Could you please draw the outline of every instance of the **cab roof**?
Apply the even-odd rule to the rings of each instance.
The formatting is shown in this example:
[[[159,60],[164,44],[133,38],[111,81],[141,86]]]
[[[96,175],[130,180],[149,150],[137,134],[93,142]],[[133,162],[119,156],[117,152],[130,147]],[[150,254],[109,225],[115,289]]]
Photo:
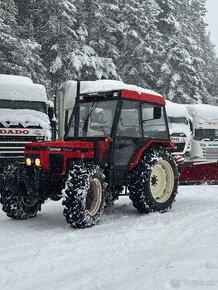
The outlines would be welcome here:
[[[137,86],[124,83],[122,81],[110,80],[99,80],[95,81],[81,81],[80,86],[80,94],[85,95],[97,93],[120,91],[121,98],[135,100],[140,101],[140,100],[151,103],[155,103],[163,105],[165,104],[165,100],[163,96],[151,90],[145,89]],[[73,101],[76,97],[77,85],[77,81],[67,81],[65,91],[65,108],[71,108],[74,106]]]

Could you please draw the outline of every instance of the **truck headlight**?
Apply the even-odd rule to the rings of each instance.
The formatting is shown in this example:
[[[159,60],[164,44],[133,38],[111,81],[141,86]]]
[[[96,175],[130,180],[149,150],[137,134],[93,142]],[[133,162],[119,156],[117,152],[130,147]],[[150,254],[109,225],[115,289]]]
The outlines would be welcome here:
[[[25,162],[27,166],[31,166],[32,165],[32,161],[31,158],[26,158]]]
[[[35,161],[35,166],[40,167],[41,166],[41,162],[39,158],[36,158]]]

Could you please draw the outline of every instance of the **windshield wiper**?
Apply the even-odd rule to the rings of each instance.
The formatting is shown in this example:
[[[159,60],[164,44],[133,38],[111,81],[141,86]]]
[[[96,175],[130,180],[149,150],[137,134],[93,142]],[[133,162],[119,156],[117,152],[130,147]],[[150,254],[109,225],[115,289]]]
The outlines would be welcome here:
[[[82,130],[84,133],[87,133],[89,120],[92,113],[95,108],[96,108],[98,104],[99,103],[94,101],[91,106],[88,114],[84,122],[84,124]]]

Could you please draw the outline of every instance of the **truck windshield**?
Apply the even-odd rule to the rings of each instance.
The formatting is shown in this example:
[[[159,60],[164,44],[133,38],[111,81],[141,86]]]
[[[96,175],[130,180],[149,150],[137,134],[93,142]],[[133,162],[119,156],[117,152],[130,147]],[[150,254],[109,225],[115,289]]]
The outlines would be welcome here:
[[[207,141],[212,141],[216,139],[218,140],[218,129],[196,129],[195,132],[195,140],[199,140],[200,141],[204,139],[210,139]]]
[[[107,137],[111,135],[111,131],[113,123],[115,111],[117,103],[117,100],[112,100],[110,101],[97,101],[80,103],[80,110],[79,133],[79,137]],[[74,121],[70,128],[68,135],[68,137],[74,137]]]
[[[9,100],[0,100],[0,109],[28,109],[38,111],[45,113],[46,113],[46,104],[42,102],[29,101],[25,101]]]
[[[168,116],[170,122],[172,123],[176,123],[181,124],[182,123],[188,125],[188,120],[184,117],[172,117]]]

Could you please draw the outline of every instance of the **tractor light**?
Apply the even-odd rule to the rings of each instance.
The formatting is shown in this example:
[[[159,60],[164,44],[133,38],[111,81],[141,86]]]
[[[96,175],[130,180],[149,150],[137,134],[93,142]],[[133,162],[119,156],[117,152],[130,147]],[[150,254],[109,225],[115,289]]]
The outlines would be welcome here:
[[[41,162],[39,158],[36,158],[35,161],[35,166],[40,167],[41,166]]]
[[[32,165],[32,161],[31,158],[26,158],[25,162],[27,166],[31,166]]]

